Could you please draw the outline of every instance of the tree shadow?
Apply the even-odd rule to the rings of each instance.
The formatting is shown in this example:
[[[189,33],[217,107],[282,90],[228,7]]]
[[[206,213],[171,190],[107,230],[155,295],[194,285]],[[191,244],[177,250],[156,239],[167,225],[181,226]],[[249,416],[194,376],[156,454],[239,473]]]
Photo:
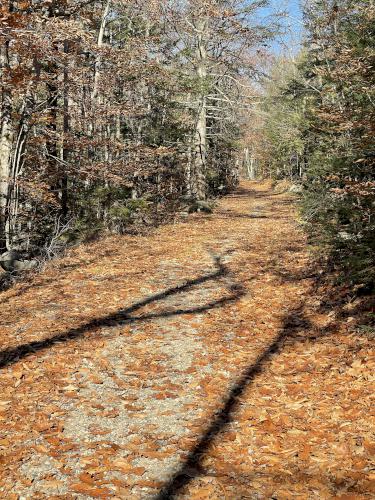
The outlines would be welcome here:
[[[239,406],[241,397],[254,381],[257,375],[260,375],[273,355],[281,352],[284,346],[300,342],[324,342],[330,337],[336,335],[339,321],[346,317],[348,313],[343,306],[342,298],[337,298],[338,287],[331,286],[328,294],[325,288],[327,283],[311,268],[291,276],[287,276],[283,273],[278,276],[286,281],[295,281],[313,278],[313,285],[310,292],[318,293],[320,287],[324,291],[323,296],[325,300],[318,310],[327,312],[327,305],[331,305],[330,312],[334,311],[337,318],[324,327],[316,328],[306,316],[305,308],[308,303],[303,303],[297,308],[289,312],[284,318],[282,327],[279,334],[274,340],[242,374],[230,390],[223,401],[221,409],[214,417],[197,444],[189,453],[182,465],[169,481],[154,498],[154,500],[172,500],[194,479],[206,474],[201,464],[203,459],[219,434],[224,432],[233,419],[235,413]],[[373,325],[375,321],[375,297],[372,296],[361,302],[351,310],[351,314],[358,315],[359,321]],[[374,338],[367,332],[368,337]]]
[[[288,191],[280,192],[276,192],[271,190],[273,189],[267,190],[269,191],[258,193],[260,192],[255,192],[255,198],[259,199],[260,198],[268,198],[272,199],[274,197],[278,197],[282,195],[289,194]],[[281,202],[284,203],[285,205],[285,202]]]
[[[100,318],[96,318],[82,325],[64,332],[45,339],[26,343],[0,351],[0,369],[15,363],[32,353],[40,352],[57,344],[77,339],[85,336],[88,332],[103,327],[111,327],[122,324],[187,314],[196,314],[204,312],[208,310],[220,307],[228,303],[236,301],[245,294],[245,288],[240,284],[235,282],[228,269],[222,262],[220,256],[214,256],[215,271],[191,280],[141,300],[126,308],[118,310],[117,312]],[[189,290],[194,287],[209,281],[216,281],[225,277],[230,278],[230,284],[226,285],[230,294],[202,305],[185,309],[183,308],[152,313],[135,316],[132,314],[143,307]]]
[[[240,213],[229,210],[228,210],[219,211],[215,213],[215,218],[218,219],[265,219],[269,218],[269,216],[250,212],[251,213]]]
[[[250,196],[255,197],[257,196],[257,192],[255,189],[247,188],[239,185],[233,193],[226,195],[227,200],[228,199],[236,199],[247,198]]]
[[[202,460],[217,436],[226,429],[232,420],[233,416],[239,405],[241,396],[254,380],[256,376],[260,374],[271,357],[273,355],[281,351],[286,340],[293,339],[293,341],[297,341],[305,337],[300,333],[312,327],[310,321],[303,316],[303,305],[297,309],[292,311],[285,317],[281,331],[274,341],[270,344],[268,348],[259,355],[255,362],[248,367],[233,386],[224,400],[221,410],[217,413],[197,444],[190,452],[186,459],[179,469],[170,480],[154,498],[154,500],[168,500],[172,499],[185,487],[194,479],[205,473],[201,465]]]

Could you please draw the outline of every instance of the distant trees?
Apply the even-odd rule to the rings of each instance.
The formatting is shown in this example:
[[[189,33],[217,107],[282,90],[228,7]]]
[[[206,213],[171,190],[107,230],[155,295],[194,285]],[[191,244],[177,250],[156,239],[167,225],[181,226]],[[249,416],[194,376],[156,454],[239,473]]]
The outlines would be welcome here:
[[[175,63],[181,79],[185,82],[186,93],[180,93],[180,101],[184,103],[191,117],[192,125],[187,137],[189,155],[186,167],[186,183],[189,194],[195,199],[204,199],[211,188],[221,186],[228,187],[236,184],[238,175],[238,159],[236,153],[240,133],[239,118],[243,110],[249,103],[253,96],[249,96],[249,79],[254,77],[256,66],[254,62],[254,49],[265,43],[273,34],[270,26],[262,26],[257,24],[255,15],[258,9],[267,5],[266,1],[222,0],[190,0],[185,2],[171,2],[165,7],[166,18],[172,29],[169,35],[173,38]]]
[[[238,179],[241,130],[238,119],[243,115],[248,77],[255,71],[251,55],[257,46],[271,36],[270,30],[254,21],[254,14],[266,1],[214,0],[185,0],[180,2],[133,0],[73,0],[66,2],[55,0],[9,0],[0,6],[0,108],[0,250],[13,249],[35,253],[58,242],[73,240],[105,228],[122,232],[140,222],[156,223],[177,206],[182,195],[196,201],[234,186]]]
[[[304,112],[304,100],[300,93],[296,93],[292,87],[292,82],[301,81],[301,76],[298,72],[297,64],[294,60],[283,57],[275,60],[268,77],[264,84],[264,90],[265,94],[255,114],[259,114],[260,126],[262,133],[257,155],[262,174],[278,179],[287,178],[291,180],[301,178],[305,169],[305,137],[304,132],[307,126],[307,118]]]

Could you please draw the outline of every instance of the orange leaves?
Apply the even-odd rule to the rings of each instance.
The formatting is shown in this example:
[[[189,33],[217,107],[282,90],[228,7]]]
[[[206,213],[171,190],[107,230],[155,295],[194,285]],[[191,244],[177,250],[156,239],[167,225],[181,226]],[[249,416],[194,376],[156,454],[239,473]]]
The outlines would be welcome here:
[[[364,439],[364,440],[363,444],[365,448],[368,452],[370,454],[373,456],[375,456],[375,441],[371,441],[368,439]]]
[[[162,392],[155,395],[154,397],[157,399],[162,400],[170,398],[174,398],[178,397],[178,395],[167,391],[166,392]]]
[[[112,463],[112,466],[114,470],[118,470],[126,474],[130,474],[141,475],[145,472],[145,468],[133,466],[128,460],[121,458],[119,458]]]
[[[100,377],[96,375],[91,375],[89,378],[90,381],[95,384],[103,384],[103,379]]]
[[[153,489],[158,488],[158,489],[163,487],[164,485],[164,483],[160,481],[154,480],[144,480],[140,479],[142,480],[137,480],[136,484],[140,487],[152,488]]]
[[[104,436],[111,433],[111,429],[107,429],[94,425],[89,428],[90,432],[94,435],[100,436]]]
[[[69,486],[69,487],[71,491],[77,493],[85,495],[88,495],[89,497],[100,498],[108,498],[109,495],[111,495],[111,491],[109,489],[96,487],[85,483],[74,483]]]
[[[143,450],[140,452],[142,456],[150,458],[154,458],[161,459],[167,458],[171,456],[171,453],[169,452],[162,451],[158,450],[154,450],[146,449],[148,450]]]
[[[193,492],[189,495],[189,498],[193,500],[207,499],[211,499],[211,500],[216,497],[212,496],[215,494],[215,488],[212,486],[205,486],[197,488],[197,491]]]
[[[45,418],[34,424],[34,428],[38,431],[40,432],[44,432],[50,430],[53,426],[54,425],[52,421]]]
[[[5,347],[38,340],[68,331],[191,279],[212,273],[212,261],[204,248],[235,247],[229,266],[234,279],[249,286],[249,292],[242,300],[203,312],[164,316],[159,313],[205,305],[225,289],[221,282],[203,283],[184,294],[176,294],[142,308],[142,315],[151,312],[158,317],[92,327],[81,338],[68,338],[2,370],[0,381],[0,480],[7,485],[6,499],[16,490],[17,496],[57,498],[60,489],[66,497],[142,499],[158,491],[200,442],[223,408],[230,408],[222,426],[204,451],[186,489],[186,498],[217,500],[244,498],[256,493],[261,498],[333,498],[354,492],[357,500],[371,491],[370,457],[375,451],[368,424],[371,394],[370,346],[364,335],[350,335],[336,322],[334,332],[323,330],[334,321],[323,311],[316,311],[321,297],[312,297],[310,280],[299,279],[307,259],[303,250],[289,251],[291,245],[303,248],[303,237],[296,230],[285,198],[268,196],[264,187],[254,185],[252,197],[228,198],[221,202],[231,213],[248,214],[254,201],[270,214],[283,212],[285,219],[255,219],[228,215],[225,219],[213,216],[208,227],[197,222],[159,228],[153,236],[113,238],[78,248],[39,275],[30,289],[20,284],[1,295],[6,328],[0,339]],[[267,357],[255,373],[250,370],[282,332],[286,335],[277,352]],[[64,315],[59,319],[48,317],[57,302]],[[301,316],[311,322],[303,322],[295,308],[303,305]],[[292,310],[293,328],[285,319]],[[226,404],[233,388],[236,395]],[[231,241],[223,243],[221,234]]]

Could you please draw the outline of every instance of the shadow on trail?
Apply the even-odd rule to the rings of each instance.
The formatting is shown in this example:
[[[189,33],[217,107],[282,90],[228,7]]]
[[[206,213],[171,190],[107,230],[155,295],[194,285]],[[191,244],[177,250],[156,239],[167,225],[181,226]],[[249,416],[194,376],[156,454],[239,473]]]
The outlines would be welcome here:
[[[322,303],[323,311],[329,304],[329,310],[336,312],[336,319],[325,326],[317,328],[306,316],[305,303],[301,304],[298,308],[291,311],[285,316],[281,330],[275,339],[242,374],[223,400],[221,409],[213,418],[196,445],[191,451],[182,465],[169,481],[154,498],[154,500],[173,500],[187,486],[195,479],[207,474],[202,465],[202,461],[217,437],[226,430],[239,406],[240,399],[251,385],[256,377],[261,374],[273,355],[280,353],[285,346],[301,342],[324,342],[337,333],[337,320],[350,314],[354,315],[358,314],[361,322],[365,324],[366,318],[370,324],[370,315],[375,303],[374,297],[370,297],[348,313],[344,308],[351,297],[337,297],[337,287],[331,287],[327,297],[326,283],[319,274],[314,273],[310,268],[301,273],[297,273],[293,278],[282,273],[279,277],[287,281],[306,279],[313,279],[313,286],[311,290],[317,293],[321,289],[326,298]]]
[[[240,213],[228,210],[224,211],[217,211],[215,214],[215,218],[218,219],[265,219],[270,218],[266,215],[253,213]]]
[[[257,190],[248,187],[238,186],[233,193],[226,194],[226,198],[231,199],[236,199],[252,197],[255,198],[257,194]]]
[[[89,322],[67,331],[39,341],[34,341],[0,351],[0,369],[15,363],[24,358],[30,354],[45,350],[55,345],[77,339],[83,337],[90,331],[103,327],[112,327],[121,324],[132,323],[138,321],[144,321],[157,318],[168,317],[186,314],[202,313],[208,310],[220,307],[228,303],[236,301],[245,294],[245,290],[243,286],[234,282],[229,271],[222,262],[220,257],[215,256],[214,259],[216,269],[215,271],[171,288],[164,291],[141,300],[131,306],[101,318],[96,318]],[[206,282],[218,280],[225,277],[231,278],[231,281],[227,288],[230,294],[214,301],[209,302],[200,306],[184,309],[183,308],[133,316],[133,313],[145,306],[160,301],[169,297],[189,290],[195,286],[200,285]]]
[[[279,334],[264,352],[260,354],[256,361],[247,368],[232,388],[223,403],[222,408],[213,420],[195,447],[189,454],[185,461],[180,468],[165,486],[154,498],[154,500],[171,500],[186,486],[193,480],[198,477],[206,474],[201,465],[202,460],[217,436],[226,429],[238,407],[239,399],[254,380],[256,376],[260,374],[272,355],[279,353],[287,339],[294,341],[303,336],[298,334],[311,327],[311,323],[303,317],[303,305],[296,310],[290,312],[284,321],[283,327]]]

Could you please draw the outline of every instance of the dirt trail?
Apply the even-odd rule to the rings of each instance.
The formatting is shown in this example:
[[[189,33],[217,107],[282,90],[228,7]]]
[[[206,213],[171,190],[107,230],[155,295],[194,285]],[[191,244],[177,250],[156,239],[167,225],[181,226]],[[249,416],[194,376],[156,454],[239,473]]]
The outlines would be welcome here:
[[[222,200],[213,215],[195,215],[176,224],[164,226],[148,237],[114,237],[77,249],[36,277],[32,285],[20,285],[0,295],[2,316],[0,366],[0,497],[6,499],[30,498],[211,499],[371,498],[371,476],[368,455],[372,451],[368,425],[371,391],[368,368],[369,344],[365,338],[361,344],[345,330],[336,340],[329,334],[332,317],[320,311],[305,247],[304,236],[297,226],[291,196],[271,192],[268,184],[243,183],[237,193]]]

